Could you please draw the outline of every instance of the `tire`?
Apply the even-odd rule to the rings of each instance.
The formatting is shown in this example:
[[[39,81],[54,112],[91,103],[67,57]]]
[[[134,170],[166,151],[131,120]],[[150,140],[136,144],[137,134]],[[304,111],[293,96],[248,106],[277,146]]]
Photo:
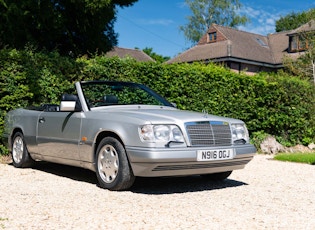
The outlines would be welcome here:
[[[226,179],[231,175],[232,171],[226,171],[228,172],[224,172],[209,174],[201,175],[204,177],[211,180],[216,181],[222,181]]]
[[[25,143],[23,134],[21,132],[17,132],[13,137],[12,146],[12,154],[11,154],[14,167],[19,168],[23,168],[32,166],[35,161],[30,156]]]
[[[132,171],[127,157],[126,152],[122,144],[116,139],[112,137],[105,137],[100,143],[97,149],[96,156],[96,173],[99,184],[100,187],[111,190],[116,191],[121,190],[125,190],[131,187],[135,181],[135,177]]]

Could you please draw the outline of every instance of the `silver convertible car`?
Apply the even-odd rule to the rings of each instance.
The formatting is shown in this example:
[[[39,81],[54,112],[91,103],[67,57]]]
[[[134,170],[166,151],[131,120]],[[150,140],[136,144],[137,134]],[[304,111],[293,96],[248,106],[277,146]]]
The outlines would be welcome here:
[[[75,94],[63,94],[59,105],[47,104],[37,107],[13,110],[8,113],[6,118],[4,136],[12,153],[13,166],[18,167],[28,167],[37,161],[46,161],[86,168],[95,171],[100,187],[112,190],[125,190],[132,186],[136,177],[149,177],[199,175],[215,180],[222,180],[227,178],[233,170],[242,169],[253,157],[256,151],[255,147],[249,143],[249,136],[245,124],[240,120],[215,116],[205,113],[179,110],[171,103],[144,85],[126,82],[88,81],[75,83]]]

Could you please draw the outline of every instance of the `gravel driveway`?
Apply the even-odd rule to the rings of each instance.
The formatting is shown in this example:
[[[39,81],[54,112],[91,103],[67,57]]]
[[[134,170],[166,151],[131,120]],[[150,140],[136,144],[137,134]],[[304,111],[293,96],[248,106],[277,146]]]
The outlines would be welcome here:
[[[17,169],[9,164],[0,164],[0,229],[315,229],[315,166],[293,163],[287,163],[275,161],[264,155],[258,155],[242,170],[234,171],[230,177],[223,182],[210,182],[198,176],[175,178],[138,178],[135,184],[130,191],[113,192],[96,187],[97,180],[94,173],[83,169],[47,163],[40,163],[30,169]]]

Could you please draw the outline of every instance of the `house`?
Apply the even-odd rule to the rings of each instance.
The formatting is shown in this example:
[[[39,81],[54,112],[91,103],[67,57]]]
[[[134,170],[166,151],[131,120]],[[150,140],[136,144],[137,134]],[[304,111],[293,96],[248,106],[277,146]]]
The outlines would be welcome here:
[[[148,55],[141,50],[135,49],[130,49],[117,47],[113,47],[113,49],[105,54],[105,56],[110,57],[114,57],[116,56],[120,58],[124,58],[128,57],[133,58],[138,61],[145,62],[150,62],[148,61],[154,62],[154,60]]]
[[[307,48],[305,41],[301,37],[301,33],[311,31],[315,31],[315,21],[313,20],[308,23],[294,30],[271,34],[265,36],[253,33],[243,31],[228,27],[212,24],[212,25],[207,32],[200,40],[197,45],[193,47],[167,62],[168,63],[178,63],[185,62],[190,63],[198,61],[205,62],[205,63],[210,62],[222,63],[234,71],[238,72],[243,71],[249,74],[254,74],[263,71],[265,72],[276,71],[283,67],[283,59],[286,55],[295,59]]]

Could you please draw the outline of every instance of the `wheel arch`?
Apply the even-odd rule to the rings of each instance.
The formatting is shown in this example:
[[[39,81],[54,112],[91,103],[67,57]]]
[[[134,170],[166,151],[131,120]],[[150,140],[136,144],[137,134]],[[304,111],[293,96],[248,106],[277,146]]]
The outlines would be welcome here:
[[[14,127],[16,128],[12,129],[12,131],[8,139],[9,143],[8,144],[9,150],[12,151],[12,148],[13,138],[16,133],[19,132],[24,135],[22,128],[18,127]]]
[[[99,133],[98,132],[97,138],[96,136],[93,152],[94,162],[96,162],[96,156],[98,147],[100,143],[104,138],[108,137],[112,137],[118,140],[123,146],[125,149],[125,145],[120,136],[116,133],[112,131],[103,131]],[[128,155],[127,153],[127,157],[129,161]]]

